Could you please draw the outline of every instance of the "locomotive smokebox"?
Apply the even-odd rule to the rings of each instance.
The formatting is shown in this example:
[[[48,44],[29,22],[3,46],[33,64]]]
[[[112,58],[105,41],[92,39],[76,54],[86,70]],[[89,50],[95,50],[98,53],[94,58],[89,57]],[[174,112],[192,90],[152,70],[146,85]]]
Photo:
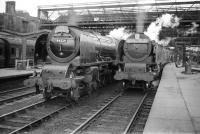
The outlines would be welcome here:
[[[123,50],[125,55],[128,59],[129,60],[133,62],[137,61],[138,62],[143,61],[150,55],[152,48],[152,44],[151,44],[149,39],[146,35],[139,33],[135,33],[137,34],[133,34],[127,38],[124,44]]]
[[[58,26],[51,32],[47,45],[47,49],[49,56],[53,59],[58,62],[68,62],[75,58],[77,55],[79,51],[79,47],[80,47],[78,43],[77,42],[75,34],[68,26]]]

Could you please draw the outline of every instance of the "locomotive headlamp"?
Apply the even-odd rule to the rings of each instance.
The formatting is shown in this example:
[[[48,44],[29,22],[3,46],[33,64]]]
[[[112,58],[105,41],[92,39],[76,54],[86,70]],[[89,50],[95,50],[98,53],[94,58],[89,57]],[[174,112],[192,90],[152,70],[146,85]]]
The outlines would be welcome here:
[[[158,74],[155,72],[151,73],[155,76]]]
[[[63,56],[63,52],[61,50],[59,53],[60,56]]]

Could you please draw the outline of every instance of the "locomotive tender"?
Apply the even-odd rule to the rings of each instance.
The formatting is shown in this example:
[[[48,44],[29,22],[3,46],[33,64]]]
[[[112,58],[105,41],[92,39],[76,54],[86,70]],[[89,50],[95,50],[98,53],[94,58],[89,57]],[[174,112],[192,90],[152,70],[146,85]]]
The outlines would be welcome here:
[[[155,42],[150,40],[146,35],[139,33],[135,33],[137,34],[133,34],[130,36],[125,40],[121,40],[118,46],[118,52],[117,59],[118,71],[116,71],[116,73],[114,77],[114,79],[123,81],[123,86],[128,87],[141,87],[144,89],[146,89],[152,85],[152,81],[156,80],[158,77],[163,67],[169,60],[170,55],[170,51],[164,47],[155,43]]]
[[[43,95],[46,100],[50,99],[53,95],[62,94],[68,99],[71,99],[77,101],[82,93],[86,93],[90,94],[94,90],[96,90],[99,86],[104,84],[112,79],[114,73],[112,69],[113,69],[113,64],[116,57],[116,50],[118,42],[110,37],[102,36],[97,33],[94,33],[83,31],[75,27],[69,26],[58,26],[49,33],[46,46],[42,48],[46,51],[45,58],[42,58],[50,60],[49,64],[45,64],[42,68],[42,72],[38,75],[32,77],[26,81],[25,80],[25,85],[32,86],[30,85],[35,85],[37,90],[42,88],[43,92]],[[41,50],[35,50],[35,58],[42,53]],[[38,47],[37,43],[35,47]],[[42,38],[41,41],[36,42],[42,42]]]

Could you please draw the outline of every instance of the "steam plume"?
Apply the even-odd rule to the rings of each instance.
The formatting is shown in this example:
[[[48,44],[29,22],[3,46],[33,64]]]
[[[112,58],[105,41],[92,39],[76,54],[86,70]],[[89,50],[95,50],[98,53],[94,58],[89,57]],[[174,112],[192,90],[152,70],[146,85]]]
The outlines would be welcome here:
[[[159,44],[164,45],[162,46],[167,46],[171,39],[171,37],[167,37],[163,39],[160,40],[159,37],[159,35],[163,27],[170,28],[174,28],[178,26],[179,26],[179,24],[180,18],[179,18],[176,16],[172,14],[165,14],[160,17],[155,20],[157,21],[152,22],[148,28],[146,32],[143,33],[148,36],[151,40],[153,40]]]
[[[79,24],[77,24],[80,18],[78,17],[80,16],[77,16],[76,12],[72,10],[69,10],[68,13],[68,25],[78,26],[77,25]]]
[[[137,14],[137,18],[136,16],[137,20],[136,27],[136,32],[139,33],[143,33],[144,29],[144,23],[146,16],[145,12],[140,12],[138,13]]]
[[[131,34],[132,33],[128,33],[125,29],[125,27],[120,27],[122,28],[113,29],[115,30],[110,31],[108,36],[119,39],[119,40],[124,39],[124,40],[128,38]]]
[[[197,27],[199,27],[199,24],[195,23],[197,22],[192,22],[192,27],[185,32],[184,35],[186,36],[190,34],[193,34],[197,33]]]

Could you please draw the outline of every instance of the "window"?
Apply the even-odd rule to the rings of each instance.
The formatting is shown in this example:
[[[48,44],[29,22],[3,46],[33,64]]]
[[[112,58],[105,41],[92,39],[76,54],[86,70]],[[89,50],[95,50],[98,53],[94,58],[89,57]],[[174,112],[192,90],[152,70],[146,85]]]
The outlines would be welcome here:
[[[11,55],[15,55],[15,48],[11,48]]]
[[[4,55],[3,54],[3,50],[0,46],[0,56]]]

